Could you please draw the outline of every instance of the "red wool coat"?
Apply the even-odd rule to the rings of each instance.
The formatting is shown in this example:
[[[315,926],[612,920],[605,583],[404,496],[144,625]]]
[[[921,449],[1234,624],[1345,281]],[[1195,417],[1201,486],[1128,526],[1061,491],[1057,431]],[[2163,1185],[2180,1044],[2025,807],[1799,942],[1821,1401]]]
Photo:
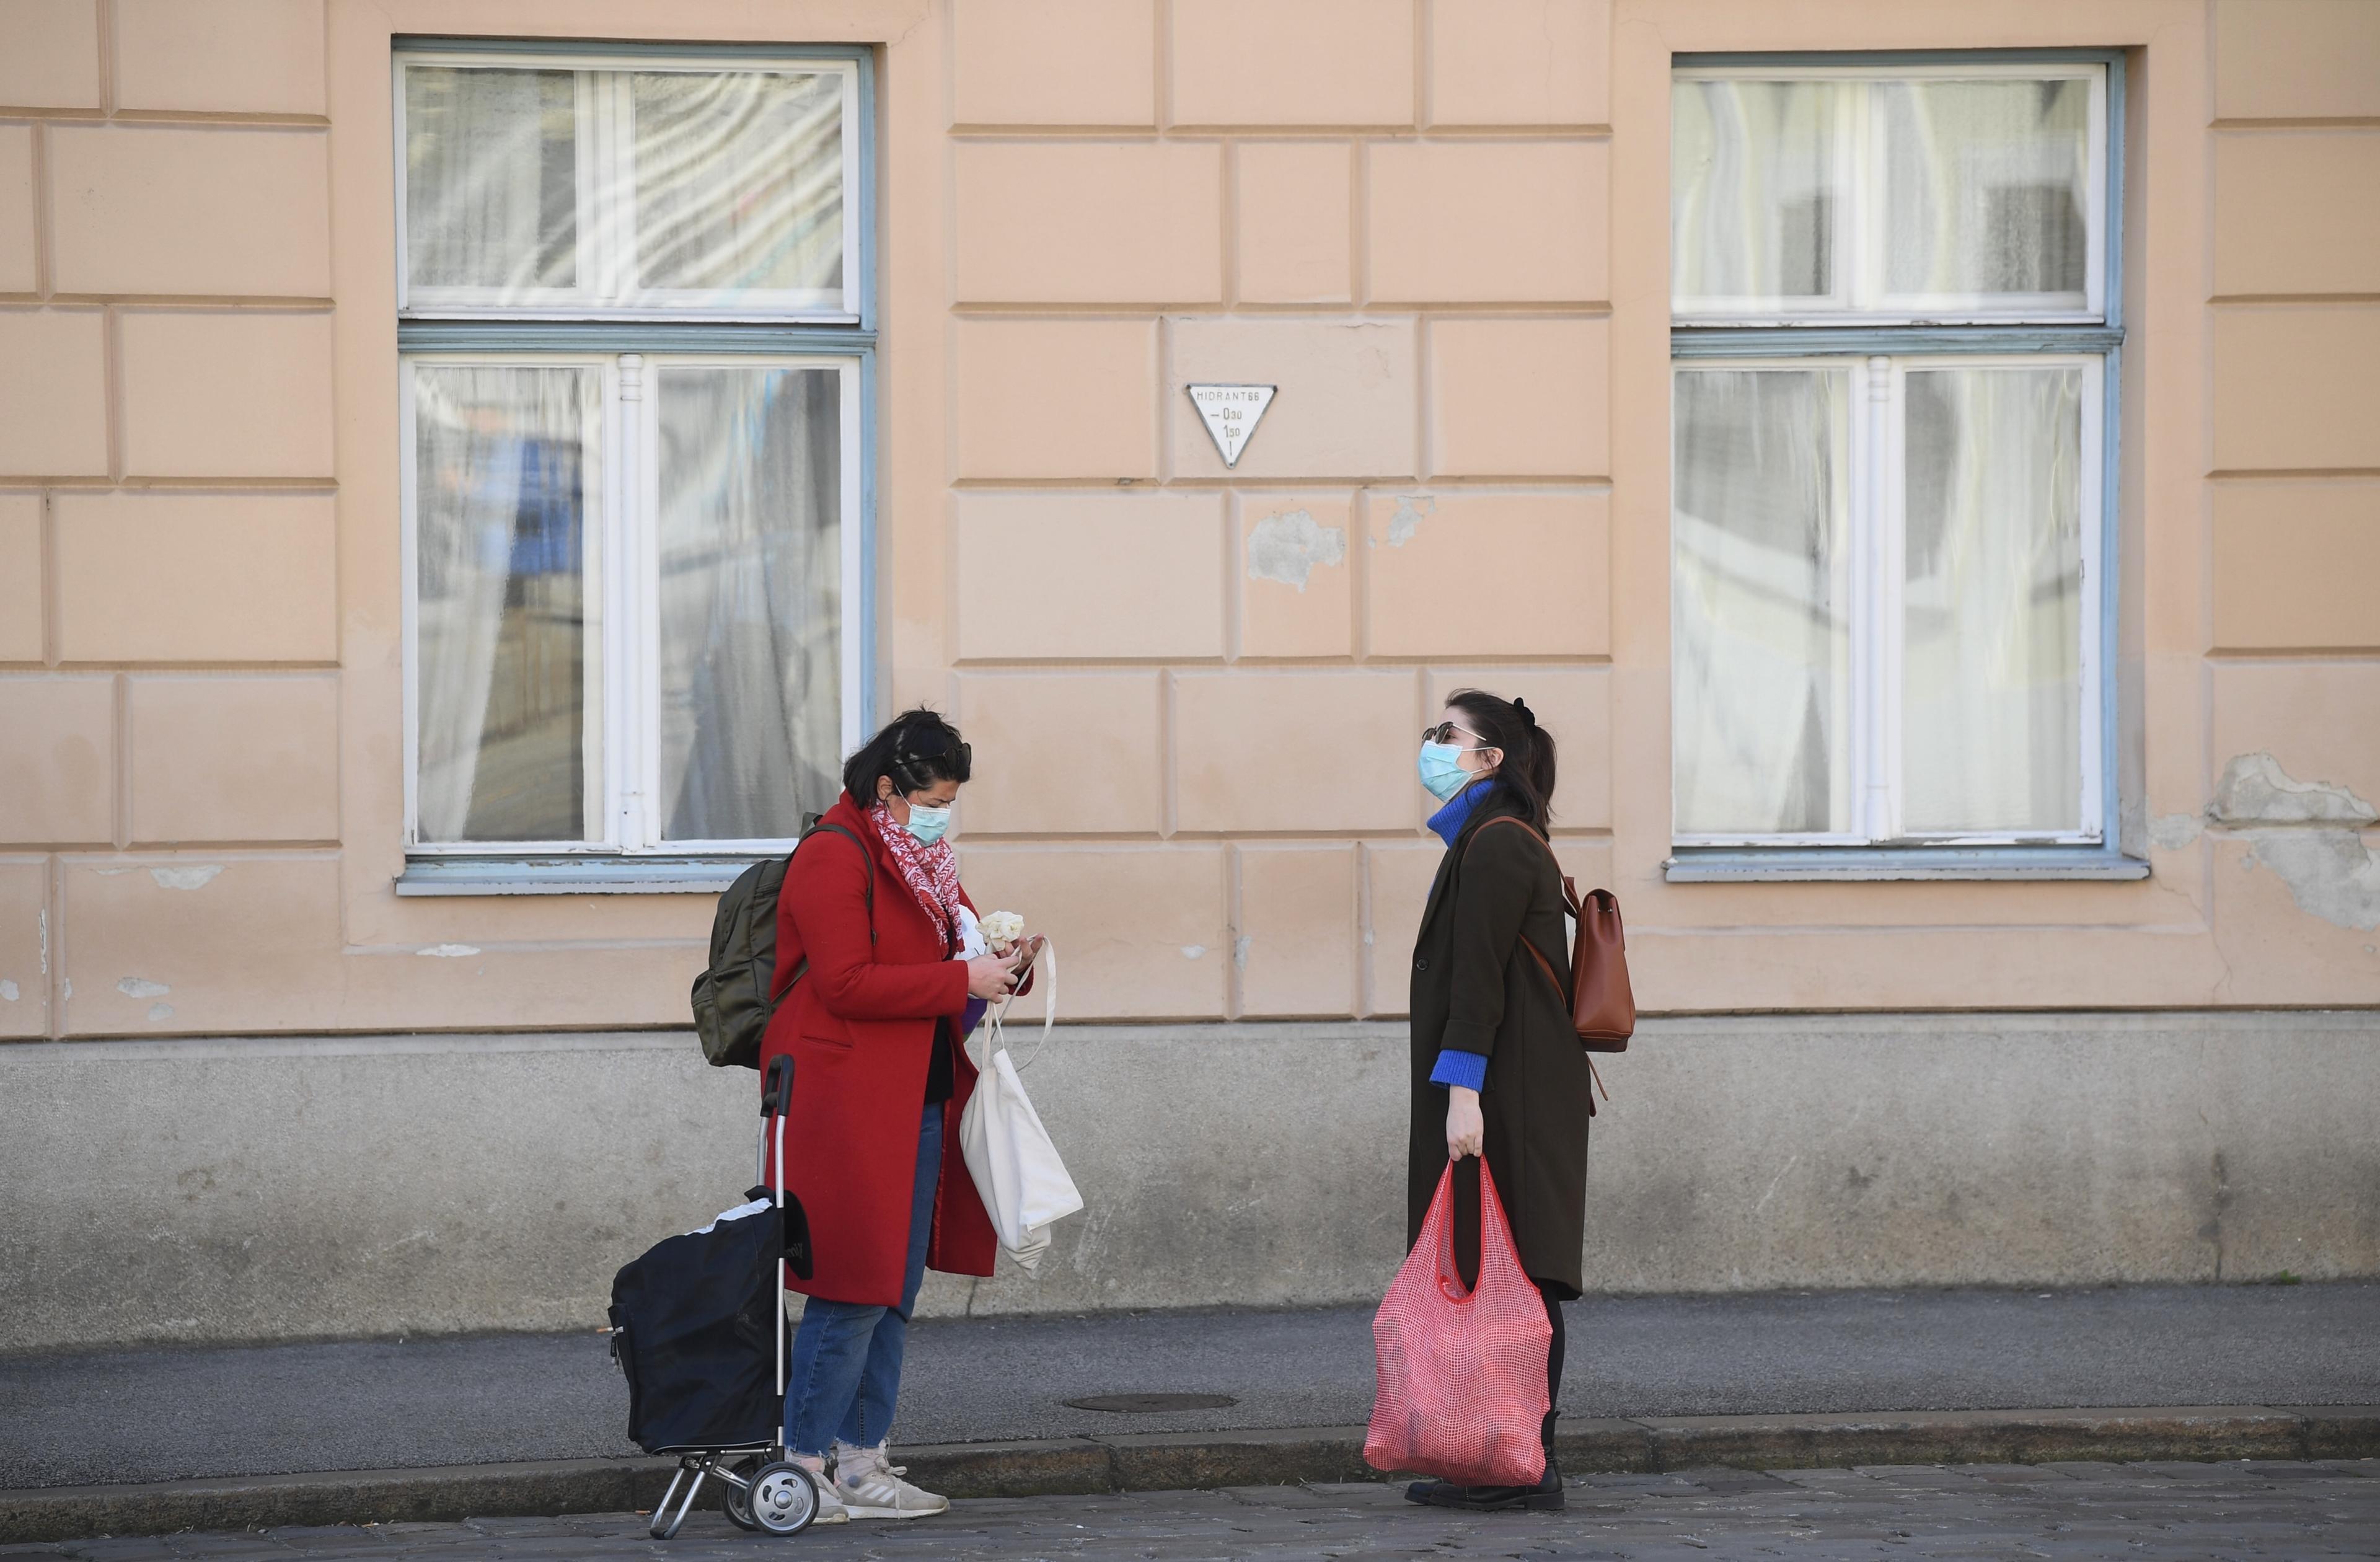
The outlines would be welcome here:
[[[960,1016],[967,1000],[965,966],[949,958],[945,931],[925,910],[847,793],[822,818],[859,837],[865,851],[843,836],[822,829],[795,853],[778,901],[774,1011],[761,1047],[760,1067],[790,1053],[795,1072],[784,1134],[785,1185],[808,1214],[814,1255],[812,1278],[787,1277],[788,1286],[810,1296],[861,1304],[898,1306],[903,1283],[918,1130],[937,1018]],[[992,1274],[997,1239],[963,1158],[957,1127],[978,1074],[963,1047],[953,1050],[953,1096],[945,1105],[942,1166],[927,1262],[930,1268],[977,1276]],[[867,886],[872,874],[874,941],[871,946]],[[792,977],[806,957],[809,967],[797,984]]]

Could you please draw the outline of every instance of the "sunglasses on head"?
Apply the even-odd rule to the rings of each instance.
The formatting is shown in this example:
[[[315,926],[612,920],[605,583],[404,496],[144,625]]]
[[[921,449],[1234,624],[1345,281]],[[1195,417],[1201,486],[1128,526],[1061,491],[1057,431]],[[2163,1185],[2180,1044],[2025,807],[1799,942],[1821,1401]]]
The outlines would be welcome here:
[[[960,767],[971,769],[971,745],[956,740],[947,729],[928,727],[905,735],[896,750],[896,758],[903,761],[954,759]]]

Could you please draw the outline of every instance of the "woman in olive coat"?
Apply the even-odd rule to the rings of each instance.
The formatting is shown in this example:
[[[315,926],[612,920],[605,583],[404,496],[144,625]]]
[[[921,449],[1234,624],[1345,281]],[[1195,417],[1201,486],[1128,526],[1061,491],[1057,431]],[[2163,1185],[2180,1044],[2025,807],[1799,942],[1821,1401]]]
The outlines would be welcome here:
[[[1408,1179],[1408,1247],[1415,1241],[1450,1157],[1454,1161],[1454,1238],[1457,1266],[1466,1286],[1476,1284],[1479,1257],[1479,1155],[1490,1165],[1524,1272],[1537,1285],[1552,1326],[1543,1476],[1534,1487],[1465,1487],[1443,1482],[1415,1483],[1406,1494],[1415,1502],[1472,1509],[1563,1507],[1552,1446],[1565,1337],[1560,1302],[1580,1296],[1591,1070],[1569,1015],[1567,945],[1560,871],[1546,837],[1556,773],[1554,742],[1524,703],[1463,689],[1451,696],[1439,724],[1425,732],[1419,764],[1423,784],[1444,804],[1429,824],[1447,844],[1416,936],[1410,991],[1413,1099]]]

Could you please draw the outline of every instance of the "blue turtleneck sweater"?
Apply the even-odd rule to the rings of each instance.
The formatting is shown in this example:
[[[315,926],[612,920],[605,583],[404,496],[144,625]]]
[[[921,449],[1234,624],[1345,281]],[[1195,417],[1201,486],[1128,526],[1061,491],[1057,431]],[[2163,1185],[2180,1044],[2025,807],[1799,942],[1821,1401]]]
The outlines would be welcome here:
[[[1497,790],[1493,777],[1471,784],[1450,799],[1427,820],[1428,827],[1451,848],[1476,808]],[[1476,1092],[1483,1087],[1488,1060],[1485,1055],[1456,1049],[1441,1049],[1430,1078],[1434,1085],[1463,1087]]]

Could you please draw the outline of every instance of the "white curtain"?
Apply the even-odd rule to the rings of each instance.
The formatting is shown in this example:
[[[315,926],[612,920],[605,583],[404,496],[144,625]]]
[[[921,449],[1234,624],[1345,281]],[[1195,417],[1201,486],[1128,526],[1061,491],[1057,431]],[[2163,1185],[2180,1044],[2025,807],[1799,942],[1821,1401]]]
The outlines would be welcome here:
[[[1853,783],[1849,748],[1848,374],[1844,372],[1706,370],[1676,373],[1673,543],[1673,759],[1675,830],[1682,836],[1842,832],[1851,828]]]
[[[584,594],[587,555],[595,541],[587,524],[586,479],[596,468],[589,437],[597,375],[589,369],[424,364],[413,366],[416,480],[418,806],[420,838],[431,843],[574,840],[596,829],[587,781],[589,738],[586,717],[598,675],[588,649],[595,612]]]
[[[792,837],[799,833],[805,812],[823,812],[841,791],[841,375],[831,368],[667,366],[657,373],[660,479],[659,822],[669,841]]]
[[[571,71],[416,67],[405,69],[407,276],[412,287],[471,288],[508,295],[530,288],[569,288],[577,285],[577,148],[574,76]]]
[[[835,289],[843,283],[841,78],[828,73],[639,73],[633,77],[638,282],[649,289]]]
[[[1913,371],[1907,375],[1907,482],[1902,730],[1904,828],[1912,832],[2076,830],[2080,824],[2082,780],[2082,369],[1985,367]]]
[[[1763,300],[1814,301],[1836,287],[1832,226],[1839,193],[1834,187],[1838,104],[1844,88],[1835,83],[1688,79],[1672,91],[1672,288],[1678,298],[1732,301],[1747,309]]]
[[[1885,207],[1880,218],[1886,254],[1885,290],[1894,294],[1982,299],[1997,294],[2049,295],[2061,308],[2084,308],[2087,253],[2089,84],[2080,79],[1883,82],[1874,85],[1886,148]]]

